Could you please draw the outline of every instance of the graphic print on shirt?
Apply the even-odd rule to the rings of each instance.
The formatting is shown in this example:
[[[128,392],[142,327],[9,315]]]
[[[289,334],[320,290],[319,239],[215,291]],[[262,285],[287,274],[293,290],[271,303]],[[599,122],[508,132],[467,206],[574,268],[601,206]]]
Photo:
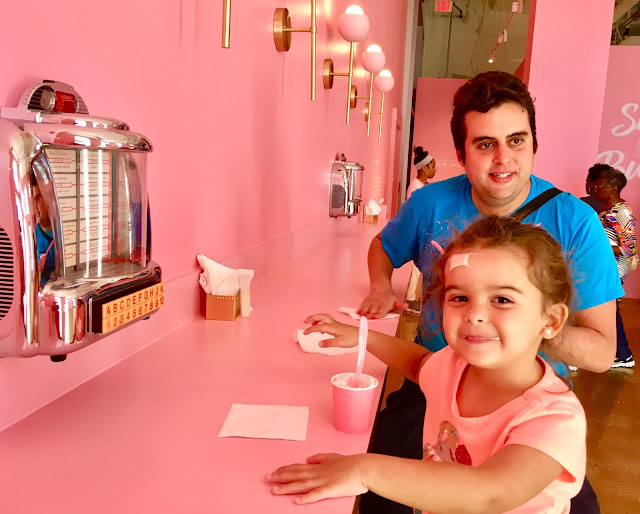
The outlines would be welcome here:
[[[627,202],[621,201],[612,206],[609,210],[603,211],[598,215],[605,231],[613,247],[618,247],[621,253],[620,255],[615,255],[619,277],[624,282],[630,270],[636,268],[631,264],[637,253],[636,240],[636,229],[637,221]]]
[[[433,445],[426,441],[423,447],[423,460],[439,462],[456,463],[471,466],[472,460],[470,455],[464,444],[461,443],[456,429],[449,421],[443,421],[440,425],[437,441]],[[414,509],[414,514],[422,514],[421,509]]]
[[[432,460],[439,462],[457,463],[472,466],[472,459],[465,445],[460,441],[458,432],[454,426],[448,421],[443,421],[440,426],[437,441],[433,445],[426,441],[423,447],[423,460]]]

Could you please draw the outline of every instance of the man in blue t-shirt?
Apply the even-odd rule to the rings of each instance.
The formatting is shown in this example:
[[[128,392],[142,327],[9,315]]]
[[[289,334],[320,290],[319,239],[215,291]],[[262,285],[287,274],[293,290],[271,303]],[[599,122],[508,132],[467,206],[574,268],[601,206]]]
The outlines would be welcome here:
[[[413,260],[423,273],[427,285],[433,262],[454,235],[483,215],[508,216],[553,185],[532,175],[537,142],[533,102],[523,82],[507,72],[487,72],[479,75],[464,84],[455,94],[451,129],[459,161],[465,167],[465,175],[438,182],[415,192],[372,243],[369,250],[370,293],[360,306],[359,313],[377,319],[392,309],[406,307],[393,292],[391,281],[393,269]],[[558,240],[565,250],[574,278],[576,291],[572,321],[553,342],[557,356],[568,363],[591,371],[604,372],[610,368],[616,350],[615,299],[624,294],[617,278],[616,265],[596,214],[592,209],[569,193],[561,193],[524,218],[524,222],[540,224]],[[414,458],[421,458],[421,437],[424,413],[424,399],[417,385],[406,381],[401,390],[389,396],[386,409],[380,413],[372,451]],[[441,349],[446,343],[439,333],[438,314],[428,303],[422,309],[416,342],[433,351]],[[390,503],[373,502],[371,493],[364,496],[360,512],[403,512]],[[588,500],[574,507],[582,512],[599,512],[595,496],[587,483],[587,490],[578,495]]]
[[[36,210],[37,223],[36,230],[36,238],[38,263],[40,274],[40,284],[43,285],[48,281],[55,267],[55,250],[52,231],[51,222],[46,204],[35,178],[36,177],[32,177],[32,192],[34,199]]]

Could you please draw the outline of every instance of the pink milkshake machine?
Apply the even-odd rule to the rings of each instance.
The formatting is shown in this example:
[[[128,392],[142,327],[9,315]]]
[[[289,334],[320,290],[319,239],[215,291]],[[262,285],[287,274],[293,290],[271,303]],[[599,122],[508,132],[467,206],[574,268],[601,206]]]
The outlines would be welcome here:
[[[148,206],[146,157],[152,148],[148,138],[128,130],[128,125],[118,120],[90,116],[84,101],[72,87],[61,82],[42,80],[28,88],[15,108],[0,109],[0,178],[0,224],[0,357],[26,357],[48,354],[54,362],[64,360],[67,354],[80,349],[131,323],[146,318],[164,304],[161,269],[151,258],[151,237]]]

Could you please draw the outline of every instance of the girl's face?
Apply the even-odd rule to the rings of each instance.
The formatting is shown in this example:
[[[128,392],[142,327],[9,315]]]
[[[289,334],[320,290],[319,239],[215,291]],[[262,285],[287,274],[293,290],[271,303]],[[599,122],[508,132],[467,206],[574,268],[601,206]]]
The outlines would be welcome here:
[[[429,164],[425,166],[427,179],[432,179],[435,175],[437,170],[436,165],[436,161],[434,158]]]
[[[514,248],[480,249],[452,255],[445,265],[445,289],[443,309],[443,327],[447,341],[457,354],[472,365],[480,368],[499,369],[530,365],[535,358],[542,339],[554,337],[559,331],[565,318],[558,324],[553,316],[549,315],[550,309],[545,309],[542,294],[529,279],[528,272],[529,263],[524,253]]]

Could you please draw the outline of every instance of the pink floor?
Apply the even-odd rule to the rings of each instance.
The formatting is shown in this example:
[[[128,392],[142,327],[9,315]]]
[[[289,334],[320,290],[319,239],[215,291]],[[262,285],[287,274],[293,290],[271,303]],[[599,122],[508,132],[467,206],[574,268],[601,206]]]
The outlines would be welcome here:
[[[331,357],[303,353],[292,337],[306,315],[324,310],[347,322],[349,318],[334,311],[338,306],[357,306],[368,290],[366,254],[370,240],[381,227],[354,222],[353,227],[307,254],[253,283],[252,291],[253,312],[249,318],[239,318],[234,322],[194,320],[0,433],[0,502],[2,513],[119,513],[304,512],[351,513],[354,499],[331,500],[305,507],[293,505],[290,498],[271,496],[263,481],[264,473],[319,452],[352,453],[366,451],[369,435],[346,435],[332,428],[330,376],[355,369],[355,354]],[[305,405],[311,408],[306,442],[216,437],[231,403]],[[364,370],[382,380],[386,367],[369,355]],[[398,320],[371,322],[370,328],[393,334]],[[402,294],[410,270],[402,268],[393,279],[398,293]]]

